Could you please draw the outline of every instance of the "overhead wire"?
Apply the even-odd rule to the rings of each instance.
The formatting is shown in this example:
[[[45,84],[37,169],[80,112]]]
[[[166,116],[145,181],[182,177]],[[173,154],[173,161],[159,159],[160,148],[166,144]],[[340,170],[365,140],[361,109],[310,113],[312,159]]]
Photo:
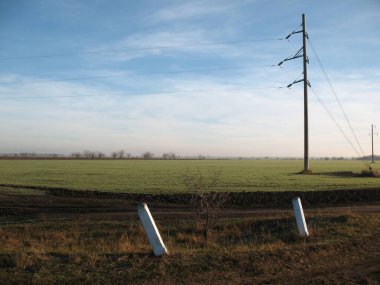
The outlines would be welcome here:
[[[339,98],[337,93],[334,88],[330,79],[315,49],[310,38],[308,39],[311,48],[322,71],[327,82],[338,104],[340,109],[342,112],[346,122],[349,127],[354,138],[364,158],[365,154],[360,143],[347,115],[347,114]]]
[[[286,88],[283,86],[272,87],[255,87],[239,88],[235,88],[219,90],[212,89],[190,90],[166,91],[154,92],[156,91],[148,92],[144,92],[122,93],[117,93],[95,94],[69,95],[45,96],[22,96],[4,97],[0,97],[0,100],[6,100],[29,99],[41,99],[64,98],[71,98],[92,97],[115,96],[126,96],[149,95],[162,95],[194,93],[215,93],[219,92],[238,91],[250,90],[271,89],[279,89]]]
[[[32,59],[42,58],[59,57],[69,56],[97,54],[114,53],[121,53],[131,51],[139,51],[161,49],[166,49],[181,48],[201,46],[229,45],[236,44],[243,44],[255,42],[272,41],[276,41],[285,40],[282,38],[264,38],[262,39],[256,39],[236,41],[230,41],[210,42],[206,43],[186,44],[177,45],[157,46],[134,48],[118,49],[112,50],[92,51],[72,52],[66,53],[48,54],[40,55],[22,56],[6,57],[0,58],[0,61],[7,60]]]
[[[199,69],[182,70],[172,71],[157,72],[147,73],[129,74],[117,75],[107,75],[93,76],[77,77],[58,79],[35,80],[31,81],[19,82],[4,82],[0,84],[31,84],[35,83],[54,82],[74,81],[79,80],[101,79],[106,78],[113,78],[134,77],[151,75],[174,74],[191,73],[198,72],[213,71],[232,70],[247,69],[262,68],[273,67],[276,65],[262,65],[258,66],[254,66],[232,67],[215,67]]]
[[[361,155],[360,153],[349,138],[337,121],[326,105],[309,83],[308,84],[312,92],[317,99],[317,100],[323,108],[327,114],[341,133],[352,148],[356,154],[360,157]],[[331,82],[328,77],[326,71],[325,71],[321,62],[309,38],[308,36],[308,38],[311,46],[314,54],[315,54],[318,62],[325,75],[326,78],[329,83],[338,102],[349,126],[363,155],[364,157],[364,153],[358,141],[351,125],[348,120],[348,118],[338,97],[335,91],[332,86]],[[295,46],[289,39],[291,35],[295,33],[295,32],[290,33],[285,39],[291,44]],[[290,90],[290,86],[294,83],[299,82],[298,79],[302,76],[303,72],[293,83],[287,86]],[[294,57],[298,56],[300,51],[303,49],[301,48]],[[283,61],[290,59],[288,58]],[[279,63],[282,64],[283,62]]]
[[[346,140],[350,145],[356,154],[360,157],[361,155],[356,148],[344,131],[337,121],[334,117],[332,113],[330,112],[328,108],[314,89],[315,88],[310,87],[310,89],[316,98],[319,103],[323,108],[327,114],[344,137]]]

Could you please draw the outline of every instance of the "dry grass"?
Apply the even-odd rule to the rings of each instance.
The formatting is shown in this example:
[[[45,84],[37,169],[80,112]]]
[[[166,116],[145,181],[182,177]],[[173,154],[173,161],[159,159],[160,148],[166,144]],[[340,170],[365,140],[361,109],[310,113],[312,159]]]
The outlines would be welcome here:
[[[350,213],[344,213],[339,215],[316,215],[307,217],[311,234],[311,238],[303,239],[298,237],[293,218],[288,216],[256,218],[222,219],[213,227],[208,248],[203,248],[203,239],[201,233],[194,228],[191,220],[183,219],[173,220],[159,219],[157,222],[164,240],[171,252],[170,256],[159,258],[153,256],[142,228],[137,220],[99,219],[95,221],[87,218],[82,218],[57,222],[47,217],[38,218],[31,223],[0,224],[0,284],[125,284],[132,283],[141,284],[156,283],[167,284],[190,283],[236,284],[253,283],[291,283],[299,278],[302,271],[304,280],[316,284],[324,278],[331,283],[357,283],[363,280],[370,284],[379,278],[380,266],[379,253],[380,215],[376,214],[355,215]],[[335,271],[341,270],[341,274],[330,275]]]
[[[380,178],[380,172],[378,170],[374,169],[371,167],[368,169],[362,170],[361,175],[363,177],[369,177]]]

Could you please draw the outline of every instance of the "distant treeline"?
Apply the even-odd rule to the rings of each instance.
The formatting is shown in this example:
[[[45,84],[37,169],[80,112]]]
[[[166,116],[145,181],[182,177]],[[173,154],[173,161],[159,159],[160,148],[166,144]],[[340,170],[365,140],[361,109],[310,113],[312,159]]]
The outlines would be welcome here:
[[[111,152],[109,155],[103,152],[90,151],[86,150],[82,152],[74,152],[70,154],[42,153],[35,153],[33,152],[29,153],[25,152],[19,153],[6,153],[0,154],[0,158],[7,159],[169,159],[187,159],[185,158],[194,159],[204,159],[209,158],[203,155],[199,155],[191,157],[182,157],[172,152],[164,153],[159,156],[155,156],[153,152],[147,151],[139,155],[133,155],[123,150]]]
[[[372,160],[372,156],[370,155],[367,156],[356,158],[358,160]],[[374,155],[374,160],[380,160],[380,156],[378,155]]]
[[[173,152],[169,152],[156,156],[153,152],[147,151],[139,155],[133,155],[123,150],[115,151],[108,154],[102,152],[90,151],[86,150],[82,152],[74,152],[70,154],[44,153],[35,153],[31,152],[11,153],[0,154],[0,159],[158,159],[168,160],[181,159],[196,159],[200,160],[209,159],[221,159],[262,160],[301,160],[304,158],[296,157],[271,157],[267,156],[263,157],[231,157],[213,156],[205,155],[185,156],[181,156]],[[358,160],[371,161],[373,156],[369,155],[362,157],[344,157],[340,156],[326,157],[312,157],[311,160]],[[375,154],[374,159],[376,160],[380,160],[380,156]]]

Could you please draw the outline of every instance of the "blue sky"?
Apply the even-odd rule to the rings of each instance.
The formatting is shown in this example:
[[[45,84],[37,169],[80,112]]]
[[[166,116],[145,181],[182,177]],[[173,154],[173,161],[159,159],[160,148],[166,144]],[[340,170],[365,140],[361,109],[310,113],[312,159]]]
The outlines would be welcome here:
[[[28,152],[68,154],[84,149],[109,153],[121,149],[136,155],[148,150],[159,156],[166,151],[185,155],[240,156],[303,156],[303,88],[301,82],[290,89],[283,88],[302,74],[302,59],[284,63],[281,68],[274,65],[295,53],[302,43],[300,34],[293,35],[289,40],[277,40],[300,28],[302,12],[307,15],[307,28],[310,39],[336,91],[359,141],[359,147],[319,66],[315,55],[309,47],[309,80],[313,88],[355,148],[350,145],[310,91],[310,156],[356,156],[361,147],[366,155],[370,153],[370,139],[368,135],[372,123],[380,125],[380,54],[380,2],[376,0],[302,1],[247,0],[147,1],[94,1],[2,0],[0,4],[0,111],[0,153]],[[380,149],[380,137],[375,143],[375,149]]]

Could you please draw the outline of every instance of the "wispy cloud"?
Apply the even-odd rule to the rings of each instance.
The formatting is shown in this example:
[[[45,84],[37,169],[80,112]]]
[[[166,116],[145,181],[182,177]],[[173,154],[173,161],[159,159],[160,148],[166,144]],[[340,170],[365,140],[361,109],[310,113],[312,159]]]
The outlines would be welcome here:
[[[228,12],[231,13],[230,9],[235,9],[255,1],[241,1],[237,2],[233,1],[218,1],[212,0],[207,1],[201,0],[203,1],[191,1],[185,2],[160,9],[152,15],[149,19],[154,22],[168,21],[179,20],[186,20],[190,18],[192,19],[213,14],[220,14]]]
[[[94,56],[88,55],[88,61],[102,61],[100,60],[118,62],[129,61],[133,59],[150,58],[174,58],[183,61],[186,59],[194,59],[197,57],[208,56],[207,63],[213,58],[219,58],[225,60],[234,60],[234,64],[252,62],[252,65],[269,64],[276,64],[281,60],[294,52],[293,47],[284,42],[276,41],[253,41],[251,42],[247,39],[239,43],[239,39],[226,37],[226,35],[222,32],[210,35],[206,29],[197,28],[197,29],[178,30],[174,28],[169,30],[131,35],[123,39],[93,48],[92,50],[98,52],[117,51],[110,56],[107,53]]]

